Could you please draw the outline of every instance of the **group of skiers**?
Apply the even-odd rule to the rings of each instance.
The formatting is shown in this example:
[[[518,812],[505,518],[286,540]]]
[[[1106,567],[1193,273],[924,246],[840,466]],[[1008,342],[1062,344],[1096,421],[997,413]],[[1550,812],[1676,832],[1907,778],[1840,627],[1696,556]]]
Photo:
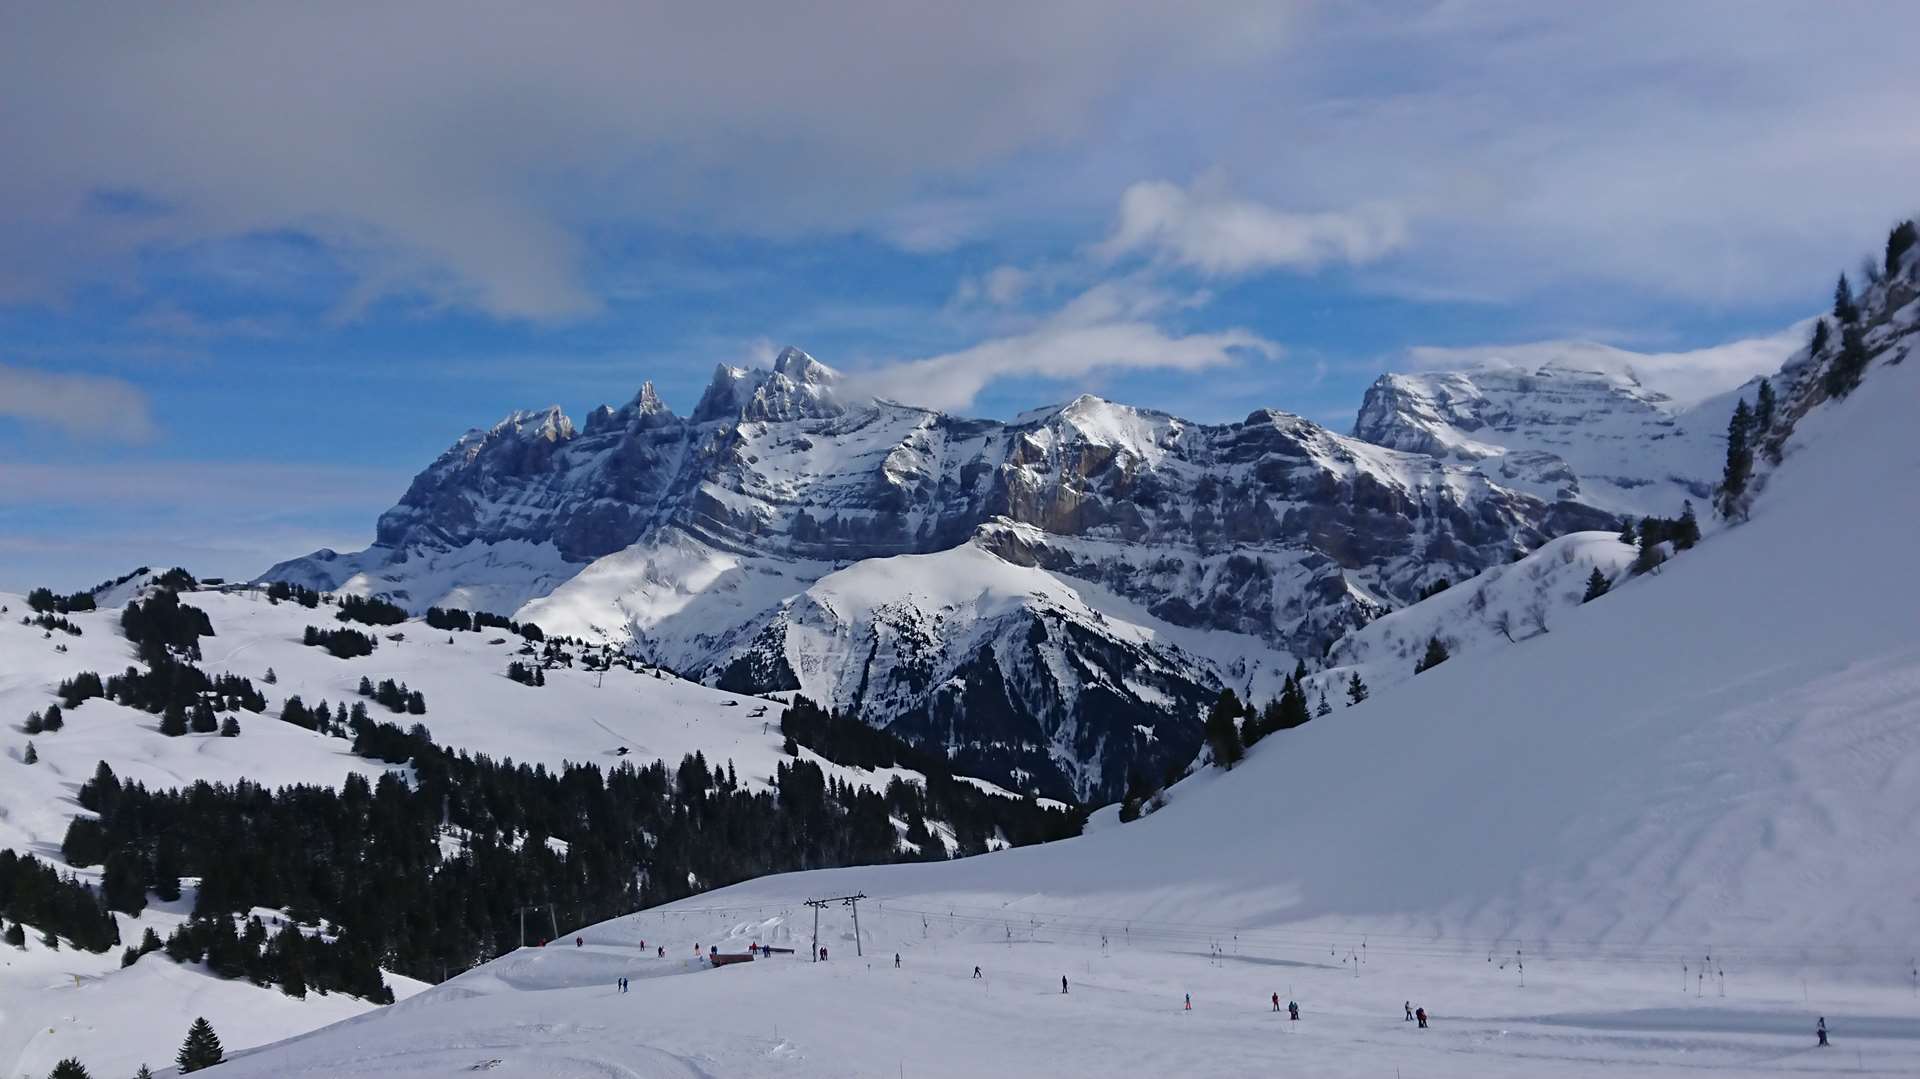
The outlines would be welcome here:
[[[1410,1001],[1403,1001],[1404,1021],[1416,1022],[1418,1029],[1428,1029],[1428,1016],[1423,1006],[1415,1008]],[[1829,1046],[1826,1022],[1823,1015],[1817,1020],[1816,1028],[1817,1046]],[[1299,1021],[1301,1008],[1296,1001],[1289,1000],[1286,1006],[1290,1021]],[[617,982],[617,992],[625,993],[629,991],[629,979],[623,975]],[[971,978],[978,981],[984,978],[982,966],[974,965]],[[1069,994],[1069,981],[1064,973],[1061,977],[1061,995]],[[1271,995],[1272,1011],[1280,1011],[1280,1001],[1277,992]],[[1191,993],[1184,994],[1183,1011],[1192,1011]],[[819,949],[819,959],[825,961],[828,957],[828,949],[822,945]],[[901,966],[901,955],[895,952],[893,965],[898,970]],[[665,947],[658,947],[656,956],[664,958]],[[583,939],[576,937],[576,948],[583,945]],[[643,939],[638,945],[643,952],[646,945]],[[693,949],[698,954],[700,946],[697,942]],[[760,946],[756,944],[749,950],[759,950]]]

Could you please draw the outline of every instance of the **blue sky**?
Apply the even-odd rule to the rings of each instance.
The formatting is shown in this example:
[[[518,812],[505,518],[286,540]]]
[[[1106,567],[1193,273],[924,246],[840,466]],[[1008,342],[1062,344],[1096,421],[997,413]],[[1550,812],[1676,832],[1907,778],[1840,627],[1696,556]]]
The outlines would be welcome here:
[[[1478,348],[1581,339],[1666,355],[1774,333],[1818,309],[1837,270],[1856,264],[1913,205],[1920,150],[1910,121],[1920,70],[1884,43],[1920,39],[1920,8],[1843,4],[1360,4],[1040,5],[983,13],[860,4],[580,5],[552,11],[422,3],[383,13],[293,6],[14,10],[0,54],[0,511],[0,588],[86,585],[141,563],[184,563],[202,574],[247,574],[320,545],[359,547],[414,473],[461,431],[520,407],[621,403],[651,378],[671,406],[688,409],[716,363],[761,363],[793,343],[888,395],[996,417],[1087,391],[1213,421],[1272,405],[1345,429],[1367,384],[1382,371],[1476,356]],[[1667,364],[1738,382],[1773,351],[1668,356]]]

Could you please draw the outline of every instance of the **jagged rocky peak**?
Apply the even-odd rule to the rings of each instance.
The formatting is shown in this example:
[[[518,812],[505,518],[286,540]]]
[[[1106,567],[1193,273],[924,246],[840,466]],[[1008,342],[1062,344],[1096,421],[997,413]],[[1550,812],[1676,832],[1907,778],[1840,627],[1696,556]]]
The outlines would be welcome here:
[[[847,411],[836,389],[841,377],[838,372],[797,348],[787,347],[778,354],[771,369],[719,365],[691,418],[696,423],[736,420],[768,422],[837,416]]]

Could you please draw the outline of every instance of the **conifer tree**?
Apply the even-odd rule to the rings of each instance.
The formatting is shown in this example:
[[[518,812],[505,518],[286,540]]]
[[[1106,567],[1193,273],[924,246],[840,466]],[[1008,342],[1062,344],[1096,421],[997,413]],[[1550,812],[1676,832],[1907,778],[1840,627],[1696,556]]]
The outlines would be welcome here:
[[[1683,512],[1671,531],[1670,535],[1676,551],[1682,551],[1690,549],[1699,541],[1700,533],[1696,517],[1690,499],[1683,503]]]
[[[224,1052],[220,1042],[212,1027],[203,1016],[193,1022],[175,1061],[183,1074],[196,1071],[219,1064],[224,1060]]]
[[[1215,762],[1230,770],[1244,755],[1244,746],[1241,740],[1238,721],[1242,713],[1242,706],[1231,689],[1223,689],[1210,711],[1204,727],[1204,735],[1213,752]]]
[[[242,731],[236,717],[228,716],[222,721],[219,732],[222,737],[238,737]]]
[[[1368,698],[1370,691],[1356,670],[1351,675],[1347,688],[1347,693],[1349,700],[1349,705],[1355,705],[1364,701]]]
[[[62,729],[64,725],[64,715],[59,705],[55,704],[48,707],[42,720],[43,730],[47,732],[56,732]]]
[[[1763,378],[1757,393],[1752,425],[1752,429],[1756,442],[1771,430],[1776,410],[1776,397],[1769,380]]]
[[[1592,571],[1588,579],[1585,592],[1582,599],[1582,603],[1590,602],[1606,594],[1611,588],[1610,582],[1597,565]]]
[[[218,720],[211,706],[204,701],[195,704],[192,710],[190,728],[195,733],[215,733],[219,727]]]
[[[26,746],[23,758],[23,762],[28,765],[32,765],[38,763],[39,757],[33,742],[29,740]]]
[[[177,737],[186,734],[188,730],[187,716],[184,709],[177,701],[168,705],[162,717],[159,729],[160,733],[169,737]]]
[[[267,684],[277,684],[277,674],[273,668],[269,667],[263,677],[263,681]]]
[[[1621,543],[1629,545],[1636,545],[1638,541],[1634,520],[1630,517],[1626,519],[1618,538]]]
[[[26,945],[26,939],[23,925],[17,921],[8,927],[4,935],[5,944],[24,950]]]
[[[1636,575],[1648,573],[1658,568],[1666,558],[1661,550],[1659,541],[1649,538],[1643,530],[1639,549],[1631,568],[1631,572]]]
[[[77,1058],[70,1058],[61,1059],[48,1074],[48,1079],[90,1079],[90,1074]]]
[[[1845,397],[1858,386],[1869,358],[1860,328],[1850,325],[1843,328],[1840,353],[1830,366],[1824,380],[1825,387],[1831,397]]]
[[[1752,470],[1751,433],[1754,427],[1754,416],[1743,396],[1739,401],[1729,421],[1726,457],[1719,494],[1719,508],[1723,517],[1732,518],[1738,510]]]
[[[1318,703],[1315,710],[1316,717],[1323,717],[1329,714],[1332,710],[1327,698],[1324,685],[1319,692]]]
[[[143,1063],[135,1074],[134,1079],[153,1079],[153,1074],[147,1065]]]
[[[1416,663],[1415,674],[1421,673],[1444,662],[1450,657],[1445,645],[1440,642],[1437,636],[1431,636],[1422,659]]]
[[[1886,241],[1884,271],[1886,278],[1891,279],[1898,274],[1902,258],[1920,237],[1916,232],[1916,224],[1912,219],[1901,222],[1891,230]]]
[[[1832,313],[1835,319],[1844,326],[1855,323],[1859,317],[1859,311],[1854,299],[1849,281],[1844,271],[1838,278],[1835,290],[1834,304]]]

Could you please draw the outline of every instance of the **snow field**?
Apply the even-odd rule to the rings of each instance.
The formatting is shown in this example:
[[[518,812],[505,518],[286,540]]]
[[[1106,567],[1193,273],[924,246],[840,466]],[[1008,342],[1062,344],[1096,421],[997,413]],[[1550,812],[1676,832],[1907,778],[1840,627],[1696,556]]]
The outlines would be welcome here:
[[[1319,1076],[1519,1076],[1610,1074],[1653,1077],[1711,1074],[1912,1074],[1920,1023],[1904,990],[1753,975],[1729,979],[1728,996],[1679,990],[1679,970],[1629,962],[1528,960],[1524,987],[1516,967],[1473,954],[1371,941],[1364,964],[1347,959],[1358,937],[1281,943],[1278,937],[1211,938],[1198,926],[1191,940],[1176,940],[1170,926],[1107,938],[1038,916],[946,915],[927,897],[861,902],[862,957],[855,957],[850,914],[837,904],[823,912],[820,938],[832,958],[810,964],[811,911],[803,905],[731,909],[700,907],[700,899],[588,928],[549,947],[524,949],[385,1012],[253,1053],[229,1064],[233,1075],[446,1075],[473,1069],[517,1076],[798,1076],[1159,1075],[1238,1076],[1282,1070]],[[694,956],[694,944],[730,952],[768,941],[797,952],[712,970]],[[1428,1010],[1432,1027],[1424,1032],[1402,1018],[1403,1000]],[[1835,1045],[1814,1051],[1812,1023],[1827,1015]],[[1271,995],[1302,1004],[1300,1023],[1272,1010]]]

